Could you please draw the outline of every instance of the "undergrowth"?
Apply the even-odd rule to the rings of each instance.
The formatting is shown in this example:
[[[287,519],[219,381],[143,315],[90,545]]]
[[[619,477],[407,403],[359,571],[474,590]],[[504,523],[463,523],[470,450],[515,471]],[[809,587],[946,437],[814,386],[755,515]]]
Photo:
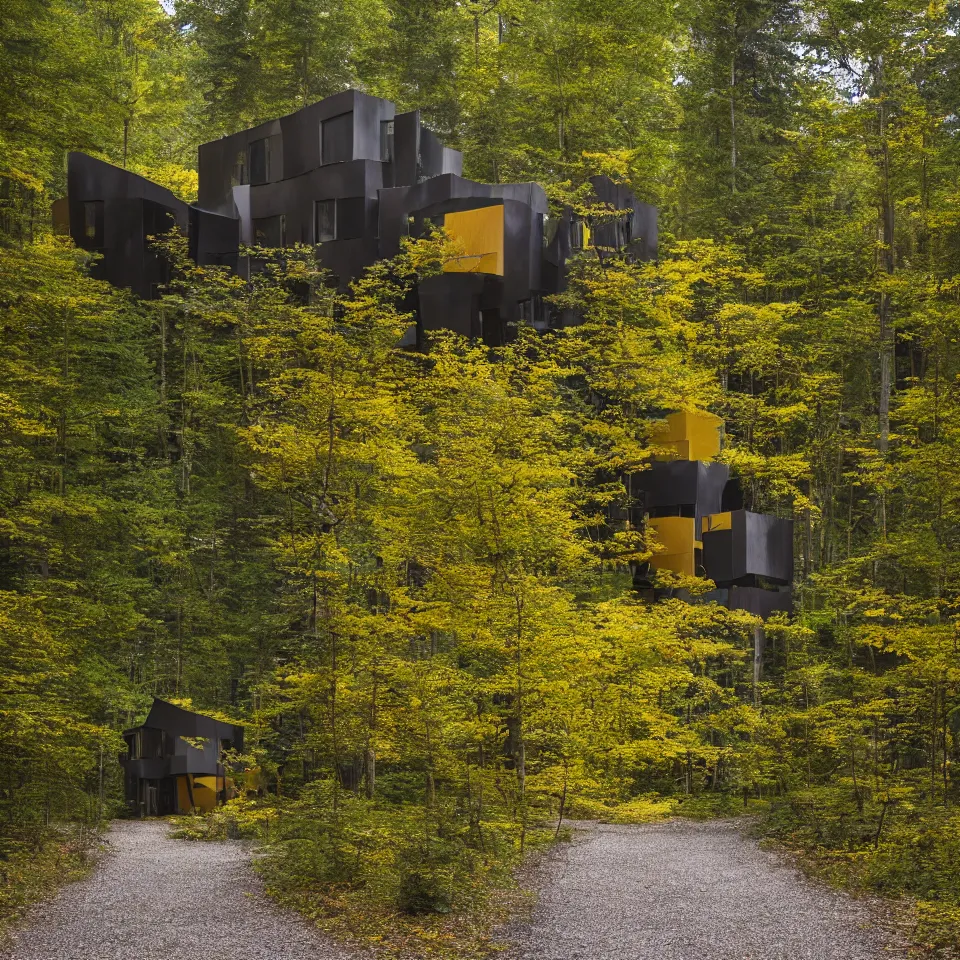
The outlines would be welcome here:
[[[515,882],[514,871],[528,852],[546,848],[554,841],[556,823],[519,825],[514,819],[487,817],[481,824],[454,805],[437,804],[427,811],[422,805],[373,802],[348,794],[339,796],[335,808],[324,784],[317,784],[296,801],[232,800],[209,815],[172,818],[173,835],[190,840],[250,839],[258,843],[255,864],[269,894],[284,905],[297,910],[333,936],[375,949],[379,956],[393,960],[423,958],[480,958],[495,952],[497,926],[521,910],[528,898]]]
[[[93,868],[99,846],[99,833],[83,825],[72,825],[64,828],[40,829],[21,837],[0,839],[0,944],[6,938],[12,926],[31,905],[50,896],[59,886],[82,878]]]
[[[859,806],[848,791],[830,788],[801,791],[771,806],[764,823],[765,831],[789,847],[818,877],[855,892],[876,894],[888,898],[893,909],[888,920],[926,952],[941,958],[960,957],[960,815],[960,811],[951,807],[920,807],[911,803],[895,804],[869,798]]]

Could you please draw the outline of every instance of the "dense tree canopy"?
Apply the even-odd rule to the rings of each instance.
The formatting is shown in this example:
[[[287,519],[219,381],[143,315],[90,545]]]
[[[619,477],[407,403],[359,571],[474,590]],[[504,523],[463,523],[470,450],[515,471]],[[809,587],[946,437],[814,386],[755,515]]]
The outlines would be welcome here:
[[[410,909],[446,907],[471,888],[465,879],[523,846],[541,818],[574,812],[638,818],[681,797],[688,810],[770,800],[777,825],[809,845],[845,852],[862,882],[920,897],[946,943],[960,891],[948,864],[957,851],[953,765],[960,749],[960,430],[960,233],[956,10],[939,2],[534,0],[181,0],[164,8],[149,0],[12,0],[0,15],[0,453],[0,838],[0,857],[56,818],[97,818],[117,802],[117,732],[138,719],[155,693],[248,723],[248,754],[289,835],[275,880],[293,891],[317,876],[369,890]],[[494,181],[539,179],[559,201],[597,172],[615,177],[661,208],[661,260],[647,265],[579,260],[566,296],[585,323],[546,338],[529,331],[500,351],[440,334],[423,355],[397,350],[406,286],[436,269],[447,253],[442,236],[409,244],[394,264],[374,267],[345,297],[330,293],[306,249],[266,263],[253,282],[189,266],[175,240],[176,279],[160,300],[145,304],[89,278],[84,258],[48,230],[48,203],[64,191],[64,151],[78,148],[138,171],[192,198],[197,143],[300,107],[350,85],[419,109],[445,141],[464,150],[466,175]],[[649,461],[651,425],[668,410],[709,408],[726,418],[728,460],[743,479],[749,506],[795,519],[798,616],[768,625],[765,671],[754,681],[752,618],[710,606],[639,601],[628,568],[651,544],[626,522],[624,475]],[[309,307],[288,291],[313,286]]]

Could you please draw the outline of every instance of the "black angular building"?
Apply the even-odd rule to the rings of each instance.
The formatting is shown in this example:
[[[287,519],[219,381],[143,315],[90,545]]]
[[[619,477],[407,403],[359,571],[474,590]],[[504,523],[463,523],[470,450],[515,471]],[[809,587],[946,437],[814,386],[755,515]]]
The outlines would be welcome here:
[[[142,177],[82,153],[69,153],[68,158],[68,195],[66,204],[67,222],[63,225],[78,247],[99,253],[101,258],[94,267],[94,275],[116,286],[129,288],[140,297],[148,299],[156,295],[158,287],[169,280],[168,265],[153,249],[149,238],[163,234],[175,226],[190,238],[190,255],[199,264],[224,264],[236,268],[238,263],[238,225],[237,220],[184,203],[168,190]]]
[[[569,211],[551,218],[545,191],[536,183],[486,185],[462,178],[461,153],[444,146],[421,121],[419,111],[398,113],[392,102],[349,90],[281,118],[200,146],[198,203],[188,207],[168,191],[140,177],[81,154],[69,156],[69,230],[78,246],[103,254],[98,267],[101,277],[149,298],[166,279],[164,263],[150,251],[148,238],[175,224],[189,234],[191,254],[199,264],[227,264],[244,274],[252,268],[239,257],[240,246],[278,248],[299,243],[316,246],[318,260],[342,289],[375,261],[397,255],[402,236],[420,236],[430,225],[443,227],[463,244],[464,254],[445,265],[444,274],[422,283],[411,306],[419,319],[411,343],[428,330],[449,329],[496,345],[505,342],[520,322],[542,329],[565,322],[542,299],[565,288],[569,256],[587,247],[649,260],[657,255],[657,209],[637,201],[629,191],[604,177],[593,178],[596,197],[617,212],[595,224],[578,222]]]
[[[790,612],[792,605],[793,553],[793,521],[745,510],[739,480],[730,476],[729,466],[712,460],[720,453],[722,420],[708,413],[679,412],[668,415],[653,439],[663,453],[647,469],[628,478],[637,522],[645,525],[660,545],[648,565],[654,570],[668,570],[686,577],[702,576],[714,581],[717,589],[703,597],[733,609],[742,609],[766,619],[776,611]],[[655,596],[649,570],[639,570],[639,586]]]
[[[123,732],[127,748],[119,760],[124,770],[125,796],[129,812],[143,816],[169,815],[198,809],[208,813],[232,794],[233,782],[222,762],[224,750],[243,750],[243,728],[192,712],[155,697],[153,705],[143,725]]]

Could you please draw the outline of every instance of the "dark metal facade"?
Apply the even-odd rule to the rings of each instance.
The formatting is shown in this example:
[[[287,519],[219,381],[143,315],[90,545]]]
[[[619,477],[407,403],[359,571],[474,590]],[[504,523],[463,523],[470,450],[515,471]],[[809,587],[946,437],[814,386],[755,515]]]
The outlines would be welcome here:
[[[69,232],[77,246],[101,255],[93,270],[94,275],[116,286],[128,288],[145,300],[156,296],[159,287],[169,281],[168,263],[155,250],[150,238],[162,235],[175,226],[190,239],[190,255],[200,264],[224,264],[236,269],[238,262],[239,225],[237,219],[185,204],[168,190],[142,177],[84,154],[75,152],[68,155],[68,194]]]
[[[191,253],[200,264],[226,264],[243,273],[251,268],[238,257],[239,245],[278,248],[300,243],[316,246],[318,260],[342,289],[377,260],[397,255],[403,236],[421,236],[432,227],[470,224],[462,214],[496,206],[497,237],[492,236],[488,219],[480,231],[468,225],[470,251],[448,271],[422,285],[411,304],[419,323],[407,340],[419,342],[427,331],[446,328],[499,345],[509,339],[520,322],[542,329],[566,322],[545,305],[542,297],[565,289],[567,262],[591,233],[567,211],[552,220],[544,191],[537,183],[483,185],[463,178],[461,153],[443,145],[415,111],[398,114],[392,102],[349,89],[287,116],[200,146],[198,203],[188,208],[168,191],[137,176],[81,154],[69,155],[70,231],[79,246],[102,253],[98,272],[104,279],[149,298],[166,279],[165,264],[150,250],[147,237],[174,223],[191,236]],[[658,212],[606,177],[594,177],[596,197],[619,211],[594,226],[598,256],[613,250],[645,260],[656,256]],[[497,250],[497,266],[476,247],[482,238]]]
[[[143,725],[123,732],[128,750],[119,758],[124,771],[125,795],[130,812],[141,815],[162,815],[186,812],[193,808],[205,808],[222,801],[228,789],[229,777],[221,761],[225,749],[243,750],[243,728],[186,710],[156,698]]]

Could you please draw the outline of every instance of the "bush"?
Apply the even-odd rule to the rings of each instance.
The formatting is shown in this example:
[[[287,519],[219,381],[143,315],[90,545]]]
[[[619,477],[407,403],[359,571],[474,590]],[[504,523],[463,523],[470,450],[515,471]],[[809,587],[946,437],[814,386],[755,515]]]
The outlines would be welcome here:
[[[453,906],[455,885],[461,852],[454,843],[437,840],[431,840],[406,849],[399,858],[399,880],[396,901],[398,908],[409,914],[438,913],[449,913]]]

